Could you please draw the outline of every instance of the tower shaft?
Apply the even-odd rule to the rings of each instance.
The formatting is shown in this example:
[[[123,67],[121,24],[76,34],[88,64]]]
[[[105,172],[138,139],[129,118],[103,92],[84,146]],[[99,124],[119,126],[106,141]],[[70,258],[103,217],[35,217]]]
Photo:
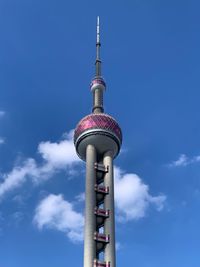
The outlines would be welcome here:
[[[84,267],[116,267],[115,250],[115,220],[114,195],[113,159],[119,154],[122,140],[122,134],[121,129],[114,118],[104,113],[103,102],[103,93],[106,88],[105,82],[101,75],[100,45],[99,16],[97,22],[96,60],[95,65],[96,72],[90,86],[93,96],[93,113],[83,118],[78,124],[75,130],[74,137],[74,142],[77,153],[81,159],[86,160],[85,205],[85,224],[84,247]]]
[[[102,155],[98,154],[94,145],[88,145],[86,149],[86,182],[85,215],[85,227],[84,250],[84,267],[115,267],[115,230],[114,207],[114,192],[113,169],[113,154],[110,150]]]
[[[96,172],[94,166],[94,165],[96,161],[96,150],[94,146],[90,145],[88,145],[86,149],[86,175],[85,196],[85,224],[84,245],[84,267],[93,267],[93,263],[95,258],[96,258],[96,249],[94,237],[94,234],[96,230],[96,219],[94,213],[95,208],[96,204],[96,194],[94,188],[95,188],[96,180]]]
[[[106,262],[110,262],[110,267],[114,267],[116,266],[115,245],[115,217],[114,196],[114,186],[113,165],[113,154],[111,151],[107,151],[109,152],[105,153],[103,161],[105,166],[108,166],[108,171],[105,175],[104,181],[104,185],[109,188],[109,194],[105,196],[104,206],[106,210],[109,210],[109,219],[105,221],[105,234],[108,234],[110,237],[109,243],[106,245],[105,250],[105,260]]]
[[[98,89],[94,90],[93,95],[93,113],[102,113],[104,111],[103,106],[103,91],[101,89],[97,88]]]

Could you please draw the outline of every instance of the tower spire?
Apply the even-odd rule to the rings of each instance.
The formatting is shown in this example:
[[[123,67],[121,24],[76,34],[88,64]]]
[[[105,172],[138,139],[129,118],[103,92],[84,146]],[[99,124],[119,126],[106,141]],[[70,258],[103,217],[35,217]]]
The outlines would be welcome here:
[[[96,75],[97,77],[101,76],[101,67],[100,52],[101,43],[100,42],[100,20],[98,15],[97,20],[97,32],[96,47],[96,60],[95,64],[96,68]]]
[[[100,49],[101,45],[100,40],[100,20],[98,15],[97,20],[97,28],[96,47],[96,58],[95,65],[96,71],[95,76],[92,81],[90,87],[93,94],[93,107],[92,109],[93,113],[102,113],[104,112],[103,103],[103,92],[106,88],[106,84],[101,75],[101,68]]]

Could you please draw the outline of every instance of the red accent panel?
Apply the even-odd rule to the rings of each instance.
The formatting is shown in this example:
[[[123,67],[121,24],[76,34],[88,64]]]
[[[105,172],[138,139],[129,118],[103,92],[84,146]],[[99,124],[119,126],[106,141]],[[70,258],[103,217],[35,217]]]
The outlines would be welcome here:
[[[110,267],[110,262],[106,262],[108,263],[104,262],[103,262],[96,260],[94,260],[94,267]]]

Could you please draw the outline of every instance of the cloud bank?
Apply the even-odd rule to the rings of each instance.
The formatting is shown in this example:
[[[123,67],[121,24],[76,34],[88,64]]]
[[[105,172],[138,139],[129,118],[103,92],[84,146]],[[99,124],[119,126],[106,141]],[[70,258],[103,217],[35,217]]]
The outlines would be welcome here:
[[[81,162],[76,154],[72,138],[72,131],[69,133],[64,135],[64,139],[57,142],[52,142],[48,141],[39,143],[37,151],[41,158],[41,163],[39,163],[33,158],[25,159],[22,164],[16,166],[8,173],[1,175],[2,181],[0,184],[0,200],[9,192],[23,185],[27,180],[31,180],[34,183],[39,183],[50,178],[56,173],[63,170],[68,171],[69,174],[74,171],[76,164]],[[166,199],[165,195],[152,196],[149,192],[149,186],[145,184],[139,176],[133,173],[127,173],[122,171],[119,167],[115,167],[115,196],[116,214],[118,221],[130,221],[137,220],[146,216],[149,207],[152,206],[158,211],[162,211]],[[58,230],[66,233],[67,237],[74,242],[81,241],[83,237],[83,215],[80,213],[75,211],[73,204],[64,199],[62,195],[58,195],[50,194],[50,195],[41,200],[35,210],[34,223],[41,230],[46,228]],[[84,194],[80,194],[75,197],[76,203],[84,201]]]
[[[66,139],[58,142],[53,143],[49,141],[45,142],[41,142],[38,147],[38,152],[41,156],[42,162],[41,164],[37,163],[35,159],[31,158],[26,159],[21,165],[14,166],[14,168],[8,173],[1,175],[3,180],[0,184],[0,199],[7,193],[13,190],[18,187],[22,186],[28,179],[36,183],[43,181],[50,178],[57,172],[62,170],[66,170],[71,171],[69,170],[73,168],[74,164],[79,163],[80,161],[76,154],[71,134],[66,136]]]
[[[64,199],[62,195],[57,195],[51,194],[45,198],[40,202],[35,211],[34,222],[40,230],[45,228],[58,230],[64,232],[71,241],[75,242],[83,240],[83,228],[84,220],[82,214],[75,211],[72,204]]]
[[[119,167],[115,167],[115,195],[116,215],[118,222],[124,222],[137,220],[146,216],[149,207],[154,206],[158,212],[163,209],[166,200],[166,196],[164,195],[153,196],[149,193],[149,189],[148,185],[144,184],[139,176],[135,174],[131,173],[124,173]],[[62,195],[57,195],[51,194],[44,198],[37,206],[35,211],[34,222],[40,230],[45,229],[52,229],[60,231],[66,233],[67,237],[73,242],[78,242],[83,240],[83,229],[84,219],[83,214],[75,211],[72,203],[65,200]],[[76,201],[80,202],[84,201],[85,197],[84,192],[75,197]]]
[[[118,220],[122,221],[126,221],[135,220],[145,217],[147,211],[150,206],[154,206],[157,210],[157,211],[161,211],[163,208],[166,200],[166,196],[164,195],[152,196],[149,192],[149,186],[143,183],[143,182],[139,176],[133,173],[124,173],[119,167],[115,167],[115,201],[117,216]]]

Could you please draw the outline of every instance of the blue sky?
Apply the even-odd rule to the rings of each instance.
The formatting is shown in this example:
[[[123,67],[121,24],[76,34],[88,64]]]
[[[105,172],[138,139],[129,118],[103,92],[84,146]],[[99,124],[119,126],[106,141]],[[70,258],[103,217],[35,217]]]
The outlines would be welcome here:
[[[100,15],[101,27],[103,74],[107,83],[107,90],[105,96],[105,110],[117,119],[123,130],[123,145],[121,154],[115,161],[117,260],[118,266],[159,267],[199,267],[200,225],[199,209],[200,205],[200,133],[199,112],[200,85],[199,76],[200,68],[199,1],[191,0],[158,1],[141,0],[109,1],[17,0],[0,0],[0,180],[0,267],[47,267],[82,266],[83,250],[82,234],[84,202],[84,164],[79,161],[74,152],[71,131],[82,117],[91,112],[91,97],[89,85],[94,73],[96,16]]]

